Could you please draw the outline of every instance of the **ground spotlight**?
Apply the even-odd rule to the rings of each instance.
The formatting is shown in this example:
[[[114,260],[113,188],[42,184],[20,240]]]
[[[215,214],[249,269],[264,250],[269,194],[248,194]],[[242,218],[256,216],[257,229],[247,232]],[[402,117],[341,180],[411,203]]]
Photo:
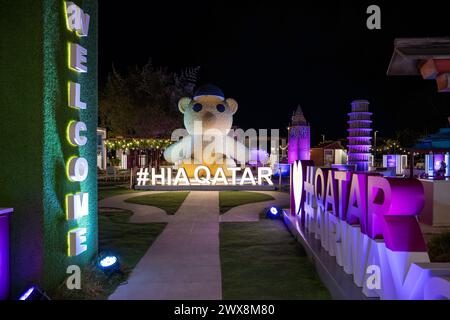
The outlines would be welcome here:
[[[45,293],[36,286],[32,286],[20,296],[19,300],[50,300],[50,299]]]
[[[270,218],[271,219],[280,219],[282,215],[282,209],[276,206],[272,206],[268,208],[266,212],[266,217]]]
[[[99,269],[106,273],[120,272],[120,265],[118,257],[116,255],[106,252],[101,252],[98,257],[97,260],[97,265]]]

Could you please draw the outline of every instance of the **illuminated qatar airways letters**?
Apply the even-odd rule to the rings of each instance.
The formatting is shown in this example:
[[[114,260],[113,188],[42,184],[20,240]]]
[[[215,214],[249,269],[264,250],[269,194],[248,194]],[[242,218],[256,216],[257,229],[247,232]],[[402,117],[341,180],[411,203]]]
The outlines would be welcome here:
[[[309,233],[321,242],[321,248],[336,258],[336,262],[348,274],[353,274],[353,282],[369,297],[379,297],[383,299],[432,299],[450,297],[450,283],[444,277],[450,276],[450,264],[430,263],[426,245],[417,218],[424,204],[424,191],[420,180],[407,178],[386,178],[376,174],[366,173],[354,173],[328,168],[315,168],[310,161],[297,161],[292,165],[291,194],[291,216],[287,217],[300,235]],[[439,282],[439,286],[432,285]]]

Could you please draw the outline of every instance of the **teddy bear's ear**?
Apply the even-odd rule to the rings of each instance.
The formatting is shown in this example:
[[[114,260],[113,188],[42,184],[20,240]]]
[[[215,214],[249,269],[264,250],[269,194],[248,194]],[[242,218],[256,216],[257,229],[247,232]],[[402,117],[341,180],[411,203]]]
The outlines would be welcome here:
[[[226,102],[232,112],[233,115],[237,110],[238,108],[238,103],[236,102],[237,101],[231,98],[227,98],[229,99],[226,99]]]
[[[184,113],[186,109],[189,105],[191,101],[191,98],[187,97],[184,97],[180,99],[178,103],[178,107],[181,113]]]

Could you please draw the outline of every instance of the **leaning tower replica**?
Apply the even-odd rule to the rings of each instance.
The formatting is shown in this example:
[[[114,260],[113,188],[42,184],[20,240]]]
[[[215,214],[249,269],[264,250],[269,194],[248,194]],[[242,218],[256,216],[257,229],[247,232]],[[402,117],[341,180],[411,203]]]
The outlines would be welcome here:
[[[351,103],[352,108],[350,113],[348,113],[349,117],[348,123],[349,125],[348,133],[349,131],[348,142],[348,164],[356,165],[356,171],[368,171],[371,152],[371,117],[372,113],[369,110],[369,102],[365,100],[356,100]]]

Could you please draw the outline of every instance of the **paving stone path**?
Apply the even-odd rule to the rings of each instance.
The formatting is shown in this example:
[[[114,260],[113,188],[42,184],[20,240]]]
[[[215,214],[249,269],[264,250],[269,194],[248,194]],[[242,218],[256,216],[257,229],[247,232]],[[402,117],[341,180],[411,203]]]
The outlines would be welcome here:
[[[219,244],[219,221],[257,221],[259,212],[270,204],[285,206],[289,205],[289,195],[284,193],[265,191],[260,192],[272,195],[275,200],[245,205],[233,208],[223,215],[219,215],[219,191],[191,191],[175,215],[168,215],[161,209],[155,207],[128,203],[123,201],[129,198],[158,192],[148,192],[130,193],[107,198],[99,202],[99,207],[119,208],[134,211],[130,221],[134,223],[161,222],[168,222],[166,227],[145,254],[130,275],[127,282],[116,289],[109,299],[116,300],[145,300],[149,299],[170,300],[220,300],[222,296],[220,255]]]

